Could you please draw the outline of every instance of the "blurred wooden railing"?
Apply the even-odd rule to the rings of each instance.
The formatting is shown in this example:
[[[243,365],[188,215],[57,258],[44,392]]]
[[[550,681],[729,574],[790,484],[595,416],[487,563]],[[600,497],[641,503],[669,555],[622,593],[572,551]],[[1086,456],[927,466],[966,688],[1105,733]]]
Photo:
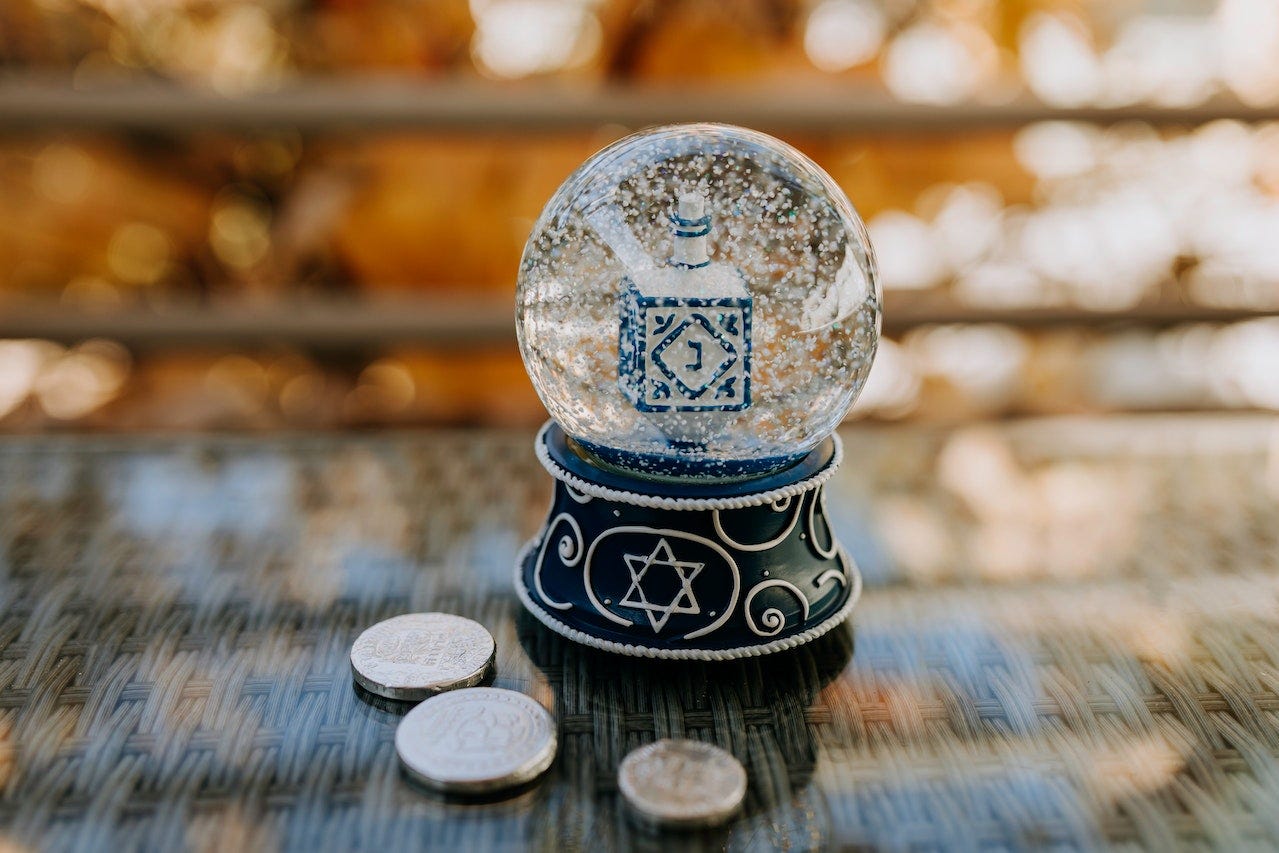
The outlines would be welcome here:
[[[156,81],[76,87],[33,74],[0,76],[0,134],[56,128],[95,129],[125,128],[177,132],[204,128],[363,132],[396,129],[501,133],[590,129],[609,124],[635,127],[667,122],[720,121],[762,128],[831,133],[886,132],[944,132],[1015,127],[1044,120],[1066,120],[1105,124],[1134,121],[1163,126],[1192,126],[1219,119],[1259,122],[1279,119],[1279,105],[1255,107],[1222,97],[1195,106],[1168,107],[1140,104],[1112,107],[1056,107],[1025,99],[1001,103],[969,103],[941,106],[901,103],[884,92],[865,87],[810,86],[667,89],[611,85],[583,86],[536,84],[491,85],[385,78],[312,78],[289,83],[277,89],[233,96]]]
[[[63,306],[0,308],[0,338],[38,338],[69,344],[97,337],[109,338],[135,349],[250,345],[271,342],[318,350],[342,350],[384,345],[417,344],[436,346],[476,345],[514,342],[513,305],[509,302],[435,296],[401,300],[332,299],[217,306],[181,305],[153,311],[141,309],[104,313],[73,310]],[[945,324],[993,323],[1025,328],[1086,328],[1123,325],[1157,327],[1199,322],[1222,323],[1274,315],[1273,310],[1216,308],[1174,303],[1149,303],[1118,311],[1095,311],[1071,307],[997,308],[967,306],[948,300],[892,293],[886,296],[884,332],[894,335],[918,327]]]
[[[484,85],[395,78],[307,78],[275,90],[231,96],[155,81],[83,87],[25,72],[0,78],[0,135],[50,130],[142,130],[177,133],[205,129],[254,131],[289,128],[309,132],[370,132],[392,129],[469,133],[571,132],[618,124],[634,127],[661,122],[719,120],[764,128],[831,133],[934,133],[1015,127],[1042,120],[1074,120],[1103,124],[1134,120],[1160,126],[1192,126],[1223,118],[1254,122],[1279,120],[1279,105],[1253,108],[1223,97],[1189,108],[1150,106],[1060,108],[1024,100],[1006,103],[933,106],[901,103],[882,92],[864,88],[661,90],[631,86]],[[511,303],[436,296],[393,302],[355,299],[207,305],[191,304],[105,313],[76,311],[63,306],[0,305],[0,338],[42,338],[66,343],[102,336],[139,348],[250,344],[272,341],[319,349],[359,348],[385,343],[448,345],[509,342],[514,336]],[[889,334],[934,324],[998,323],[1021,327],[1165,326],[1201,322],[1230,322],[1275,314],[1260,308],[1213,308],[1165,298],[1112,312],[1053,306],[1001,308],[965,304],[941,293],[891,292],[886,295],[885,329]]]

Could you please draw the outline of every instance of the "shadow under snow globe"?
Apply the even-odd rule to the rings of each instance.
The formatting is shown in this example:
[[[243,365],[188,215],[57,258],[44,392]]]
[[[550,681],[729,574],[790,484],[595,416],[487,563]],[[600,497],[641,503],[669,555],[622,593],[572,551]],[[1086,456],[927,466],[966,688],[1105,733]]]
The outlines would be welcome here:
[[[819,637],[848,617],[860,593],[861,577],[827,522],[823,486],[843,459],[836,429],[867,379],[881,327],[881,299],[872,250],[863,225],[842,191],[817,165],[795,149],[767,135],[729,125],[696,124],[661,128],[632,135],[595,154],[564,182],[545,208],[526,245],[517,288],[517,329],[523,360],[551,419],[534,442],[537,456],[556,482],[547,524],[517,559],[516,591],[533,616],[567,638],[612,652],[660,658],[727,659],[784,650]]]

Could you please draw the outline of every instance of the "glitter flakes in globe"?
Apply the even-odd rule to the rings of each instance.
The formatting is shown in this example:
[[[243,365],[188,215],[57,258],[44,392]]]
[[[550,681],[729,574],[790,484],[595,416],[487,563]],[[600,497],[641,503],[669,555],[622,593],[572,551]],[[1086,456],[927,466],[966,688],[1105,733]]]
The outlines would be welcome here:
[[[547,205],[526,246],[518,281],[517,326],[522,353],[533,383],[554,420],[579,444],[608,464],[650,475],[728,478],[781,470],[814,449],[840,422],[867,378],[880,332],[880,293],[866,230],[841,190],[811,160],[784,143],[757,132],[722,125],[684,125],[630,135],[592,157],[565,182]]]
[[[594,155],[566,180],[546,206],[526,245],[517,288],[517,332],[527,372],[553,420],[535,442],[539,458],[558,483],[546,525],[518,559],[516,589],[525,605],[544,624],[578,642],[626,654],[673,658],[716,659],[768,653],[814,639],[848,617],[860,591],[860,576],[827,520],[824,485],[842,460],[836,429],[866,381],[880,336],[881,300],[873,256],[864,227],[843,193],[818,166],[794,148],[763,134],[731,126],[699,124],[661,128],[632,135]]]

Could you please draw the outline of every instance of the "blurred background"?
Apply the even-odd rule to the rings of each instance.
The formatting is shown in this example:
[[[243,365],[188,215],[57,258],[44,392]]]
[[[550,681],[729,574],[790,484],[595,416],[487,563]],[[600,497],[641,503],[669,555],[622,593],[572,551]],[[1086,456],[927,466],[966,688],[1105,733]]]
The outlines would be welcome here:
[[[530,426],[544,418],[513,341],[513,290],[522,245],[544,202],[573,168],[600,147],[644,125],[718,119],[769,131],[812,155],[844,188],[870,227],[885,287],[887,335],[854,417],[953,421],[1042,414],[1209,410],[1279,410],[1279,106],[1279,5],[1272,0],[801,0],[263,0],[6,0],[0,7],[0,431],[343,428],[437,424]]]

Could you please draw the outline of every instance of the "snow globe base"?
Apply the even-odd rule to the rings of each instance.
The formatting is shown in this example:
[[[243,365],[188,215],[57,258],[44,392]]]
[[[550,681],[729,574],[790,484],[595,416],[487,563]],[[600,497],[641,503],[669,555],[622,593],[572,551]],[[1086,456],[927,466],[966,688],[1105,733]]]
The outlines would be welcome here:
[[[824,485],[842,460],[841,443],[833,434],[795,465],[777,474],[731,483],[662,482],[629,475],[595,462],[575,450],[560,427],[551,421],[538,433],[536,455],[556,481],[553,500],[543,531],[526,545],[516,562],[516,590],[526,608],[547,627],[576,642],[619,654],[670,659],[723,660],[779,652],[816,639],[846,620],[860,595],[861,579],[856,566],[836,539],[826,515]]]

